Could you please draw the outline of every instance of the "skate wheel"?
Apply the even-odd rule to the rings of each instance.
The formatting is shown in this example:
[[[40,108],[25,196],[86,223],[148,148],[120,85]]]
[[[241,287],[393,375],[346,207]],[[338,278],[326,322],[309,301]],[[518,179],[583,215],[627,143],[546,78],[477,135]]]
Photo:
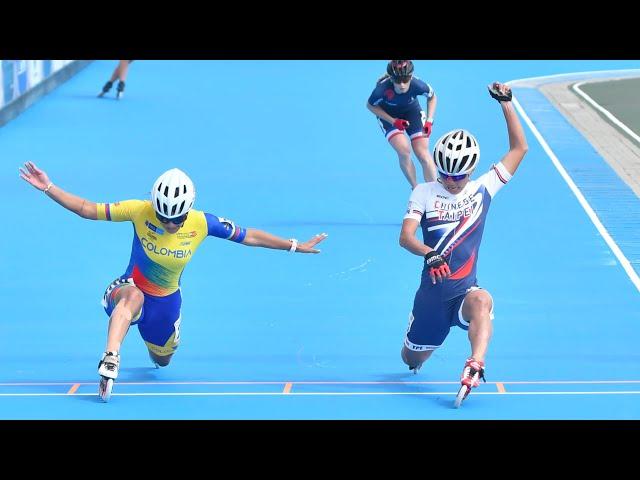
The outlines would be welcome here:
[[[110,399],[114,381],[110,378],[102,377],[100,381],[99,390],[99,395],[102,401],[106,403]]]
[[[457,394],[454,404],[454,408],[459,408],[466,397],[468,389],[467,385],[462,385],[460,389]]]

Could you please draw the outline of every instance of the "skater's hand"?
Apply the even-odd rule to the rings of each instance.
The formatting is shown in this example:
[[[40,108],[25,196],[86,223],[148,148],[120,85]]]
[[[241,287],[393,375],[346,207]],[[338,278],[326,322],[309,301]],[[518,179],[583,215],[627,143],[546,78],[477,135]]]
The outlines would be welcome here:
[[[440,256],[436,251],[431,251],[425,255],[425,261],[428,268],[429,266],[429,274],[431,278],[433,284],[436,284],[436,280],[441,283],[452,274],[448,265],[442,256]]]
[[[44,171],[40,169],[32,162],[26,162],[24,165],[24,171],[23,168],[19,168],[20,173],[20,177],[26,181],[39,190],[44,191],[51,182],[50,181],[48,175]]]
[[[423,128],[426,135],[428,137],[430,136],[432,129],[433,122],[431,121],[426,121]]]
[[[402,131],[404,131],[410,124],[410,122],[404,119],[395,119],[394,123],[393,121],[393,126]]]
[[[487,86],[490,96],[499,102],[508,102],[512,101],[512,92],[510,87],[506,85],[499,82],[494,82]]]
[[[328,234],[324,233],[313,236],[309,241],[303,243],[299,243],[295,251],[299,253],[311,253],[315,254],[320,253],[320,250],[313,248],[316,245],[322,241],[327,238]]]

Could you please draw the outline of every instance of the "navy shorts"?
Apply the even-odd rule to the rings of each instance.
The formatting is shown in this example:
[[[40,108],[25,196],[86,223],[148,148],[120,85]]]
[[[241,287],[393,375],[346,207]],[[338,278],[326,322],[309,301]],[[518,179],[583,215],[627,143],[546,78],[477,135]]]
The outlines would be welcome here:
[[[413,351],[425,351],[434,350],[441,346],[448,335],[452,326],[457,326],[468,331],[469,323],[465,321],[462,315],[462,306],[467,293],[481,288],[479,287],[470,287],[465,294],[443,302],[437,295],[427,294],[421,287],[416,294],[413,309],[409,317],[409,323],[404,343],[405,347]],[[491,318],[494,318],[492,306]]]
[[[416,138],[426,137],[426,133],[424,133],[423,126],[426,120],[426,113],[417,106],[416,108],[398,115],[396,118],[406,119],[411,123],[405,131],[412,140]],[[388,141],[389,140],[396,135],[404,133],[403,132],[384,120],[378,117],[376,117],[383,132]]]
[[[149,350],[160,356],[165,356],[173,354],[179,346],[181,317],[180,313],[181,303],[181,294],[179,290],[165,297],[155,297],[144,293],[144,302],[141,312],[130,324],[138,326],[139,332]],[[132,278],[120,277],[108,286],[101,301],[106,313],[110,316],[115,306],[115,296],[120,289],[127,286],[135,286]]]

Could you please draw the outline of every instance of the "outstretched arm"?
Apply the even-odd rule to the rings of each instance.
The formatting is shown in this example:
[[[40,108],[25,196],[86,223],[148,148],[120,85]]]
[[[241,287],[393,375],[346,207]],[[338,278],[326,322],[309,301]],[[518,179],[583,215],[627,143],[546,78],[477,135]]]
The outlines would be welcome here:
[[[35,188],[41,191],[65,208],[84,218],[93,220],[97,219],[97,204],[81,198],[65,191],[51,182],[46,172],[40,169],[32,162],[26,162],[23,168],[19,169],[21,177]]]
[[[500,103],[506,121],[509,139],[509,152],[500,160],[512,176],[515,173],[528,150],[526,138],[521,124],[511,100],[512,94],[510,87],[495,81],[493,84],[488,87],[491,95],[495,99]]]
[[[287,240],[276,236],[264,231],[248,228],[246,232],[246,236],[242,242],[245,245],[250,246],[284,250],[288,250],[294,252],[319,254],[321,252],[313,247],[325,239],[328,235],[324,233],[316,235],[306,242],[300,243],[294,239]]]

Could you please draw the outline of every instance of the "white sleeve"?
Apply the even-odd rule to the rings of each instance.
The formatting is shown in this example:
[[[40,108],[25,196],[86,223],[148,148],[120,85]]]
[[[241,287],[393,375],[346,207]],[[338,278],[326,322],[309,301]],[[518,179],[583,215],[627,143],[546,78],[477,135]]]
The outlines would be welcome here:
[[[426,210],[426,203],[428,188],[428,184],[419,184],[412,192],[409,200],[408,205],[404,219],[412,218],[420,222]]]
[[[430,84],[427,84],[428,88],[428,91],[423,94],[427,99],[431,99],[435,93],[433,88],[432,88]]]
[[[493,198],[496,194],[512,177],[512,176],[507,170],[501,162],[493,165],[489,171],[481,176],[478,180],[481,183],[485,186],[490,196]]]

